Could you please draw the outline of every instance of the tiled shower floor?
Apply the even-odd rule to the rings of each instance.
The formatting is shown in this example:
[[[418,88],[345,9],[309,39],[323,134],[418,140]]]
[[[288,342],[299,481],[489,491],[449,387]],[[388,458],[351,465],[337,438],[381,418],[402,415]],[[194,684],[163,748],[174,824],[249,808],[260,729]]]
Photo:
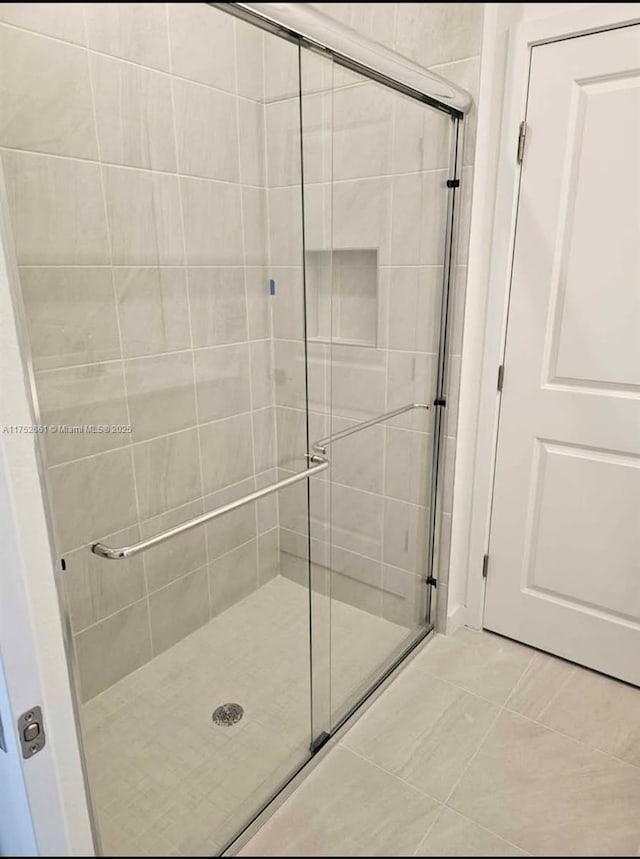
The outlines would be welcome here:
[[[488,633],[461,630],[451,637],[436,636],[415,657],[241,852],[248,856],[403,856],[640,855],[640,690]]]
[[[274,772],[284,778],[303,760],[309,745],[309,642],[307,589],[280,576],[83,706],[85,744],[94,804],[99,822],[104,855],[215,855],[276,783]],[[409,630],[335,600],[332,604],[332,689],[334,700],[343,700],[405,640]],[[214,726],[211,716],[218,704],[239,702],[246,712],[241,722],[232,727]]]

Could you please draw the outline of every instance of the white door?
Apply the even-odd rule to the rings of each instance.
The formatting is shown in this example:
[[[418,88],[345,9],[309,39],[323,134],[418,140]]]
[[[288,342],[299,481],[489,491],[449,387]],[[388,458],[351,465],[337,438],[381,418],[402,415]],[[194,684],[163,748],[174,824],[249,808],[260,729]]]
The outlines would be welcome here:
[[[485,627],[640,686],[640,25],[623,28],[533,47],[527,111],[527,136],[522,174],[508,324],[486,598]]]

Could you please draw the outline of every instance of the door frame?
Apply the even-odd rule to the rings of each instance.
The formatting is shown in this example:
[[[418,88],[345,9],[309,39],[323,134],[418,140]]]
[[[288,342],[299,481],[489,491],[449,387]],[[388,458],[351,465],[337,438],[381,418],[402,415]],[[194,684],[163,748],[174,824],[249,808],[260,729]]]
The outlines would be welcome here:
[[[13,252],[3,174],[0,168],[0,461],[0,503],[3,516],[0,527],[4,552],[0,573],[0,660],[5,676],[8,708],[2,713],[8,753],[14,760],[14,773],[9,788],[15,794],[24,789],[28,807],[20,826],[23,833],[29,812],[38,855],[95,856],[92,816],[86,788],[83,753],[78,731],[79,723],[68,660],[70,631],[60,610],[58,586],[61,569],[54,551],[38,434],[4,433],[1,428],[13,424],[31,426],[38,423],[33,406],[32,369],[27,362],[16,261]],[[21,713],[35,706],[42,706],[46,745],[37,755],[27,760],[21,759],[16,721]]]
[[[448,633],[465,624],[476,629],[483,627],[486,580],[483,576],[483,560],[488,553],[499,428],[500,395],[497,389],[497,372],[504,359],[521,173],[516,157],[520,123],[526,115],[531,51],[534,46],[640,23],[640,3],[584,4],[567,9],[565,4],[545,4],[549,9],[544,17],[514,23],[497,4],[487,4],[483,37],[477,150],[470,238],[468,294],[464,325],[457,453],[454,480],[451,563],[449,585]],[[508,366],[504,372],[508,385]]]

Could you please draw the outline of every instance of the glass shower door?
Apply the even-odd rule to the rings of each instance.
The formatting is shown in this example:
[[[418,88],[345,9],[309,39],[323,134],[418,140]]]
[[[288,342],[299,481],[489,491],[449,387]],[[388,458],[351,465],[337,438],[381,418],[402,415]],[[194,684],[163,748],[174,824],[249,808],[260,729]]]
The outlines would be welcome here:
[[[58,556],[64,560],[62,601],[71,632],[89,788],[102,852],[108,855],[212,855],[220,852],[309,757],[311,742],[307,479],[307,371],[304,309],[298,48],[206,4],[67,4],[59,13],[70,41],[51,39],[44,33],[0,25],[9,46],[2,62],[7,87],[13,88],[12,123],[1,132],[1,157],[17,266],[16,277],[35,382],[34,397],[42,426],[43,454]],[[281,522],[289,521],[301,552],[294,562],[281,554]],[[34,63],[44,71],[29,81],[23,72]],[[87,48],[74,45],[75,33],[85,34],[85,12]],[[282,480],[286,487],[257,496]],[[282,114],[292,122],[283,136]],[[200,521],[217,509],[225,514]]]
[[[312,603],[317,630],[315,667],[326,690],[324,721],[332,730],[397,659],[430,628],[430,583],[432,559],[432,478],[434,426],[447,228],[448,181],[454,124],[449,116],[345,68],[319,54],[303,51],[301,63],[307,329],[314,386],[310,401],[311,449],[326,453],[331,463],[311,497],[311,531],[315,564],[312,570]]]

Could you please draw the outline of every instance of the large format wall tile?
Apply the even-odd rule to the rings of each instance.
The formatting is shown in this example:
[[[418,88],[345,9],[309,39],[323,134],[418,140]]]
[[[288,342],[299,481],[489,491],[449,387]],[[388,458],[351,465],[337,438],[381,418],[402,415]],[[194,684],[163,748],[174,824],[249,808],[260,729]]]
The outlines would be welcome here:
[[[117,299],[123,353],[124,357],[136,357],[186,349],[191,346],[186,274],[182,268],[153,268],[117,268],[113,270]]]
[[[247,266],[244,270],[247,295],[247,304],[249,335],[250,340],[270,339],[272,327],[271,320],[271,308],[272,298],[270,290],[270,281],[269,272],[266,267],[252,267]]]
[[[229,94],[216,91],[204,86],[177,79],[173,83],[176,114],[176,130],[180,173],[189,175],[238,182],[239,174],[237,99]]]
[[[160,653],[184,638],[209,620],[209,602],[207,572],[204,568],[179,579],[166,587],[150,595],[149,604],[152,642],[154,655]]]
[[[250,266],[262,266],[267,264],[269,255],[268,246],[267,192],[263,189],[259,188],[243,187],[242,192],[242,205],[243,235],[245,258],[245,265]]]
[[[428,67],[436,64],[478,55],[480,51],[482,28],[483,5],[479,3],[431,3],[424,7],[411,3],[399,3],[398,8],[397,35],[397,50]]]
[[[273,405],[276,400],[276,386],[278,377],[275,369],[278,363],[274,364],[273,349],[274,345],[268,340],[261,340],[250,343],[251,363],[252,401],[254,410]]]
[[[96,110],[96,120],[102,162],[174,172],[176,167],[171,81],[169,76],[126,62],[92,53],[91,58]]]
[[[111,238],[113,265],[152,265],[180,265],[184,263],[184,250],[178,181],[177,177],[158,173],[106,166],[104,173],[106,200]]]
[[[170,36],[172,60],[172,71],[176,75],[229,92],[235,92],[235,67],[234,22],[233,16],[199,3],[169,3]]]
[[[215,346],[230,343],[237,343],[247,340],[247,309],[243,273],[240,268],[203,268],[188,269],[189,296],[192,318],[193,343],[194,347]]]
[[[166,6],[162,3],[91,3],[85,4],[88,40],[88,46],[97,51],[119,57],[159,69],[168,70],[169,66]]]
[[[264,101],[263,35],[262,29],[236,18],[235,27],[238,94],[259,103]]]
[[[252,416],[253,424],[255,462],[256,473],[259,474],[273,468],[278,464],[276,444],[276,409],[271,407],[254,411]]]
[[[395,176],[392,181],[391,247],[389,261],[393,265],[441,265],[444,258],[446,227],[446,206],[448,195],[446,184],[448,171],[436,171],[419,175]]]
[[[435,378],[436,356],[431,354],[404,352],[390,352],[388,356],[387,373],[387,409],[392,410],[411,404],[431,404],[435,395]],[[389,425],[430,433],[433,423],[433,406],[429,410],[421,409],[413,410],[390,420]]]
[[[333,187],[333,247],[337,249],[377,249],[382,262],[388,262],[390,241],[391,184],[388,178],[372,178],[338,182]]]
[[[52,495],[53,514],[60,543],[59,548],[64,552],[101,539],[104,535],[116,532],[134,524],[136,520],[135,499],[130,449],[126,448],[82,459],[52,468],[49,472]]]
[[[383,501],[382,497],[360,491],[346,486],[334,485],[331,489],[331,537],[334,545],[379,561],[382,555],[382,533]]]
[[[119,361],[103,364],[90,364],[78,367],[64,368],[37,374],[36,381],[41,420],[44,424],[71,427],[80,427],[91,425],[101,426],[106,431],[86,432],[48,432],[44,437],[47,462],[51,465],[99,453],[129,444],[131,436],[123,429],[129,424],[122,365]],[[120,431],[109,431],[115,427],[123,427]]]
[[[432,267],[392,267],[383,269],[381,275],[388,292],[388,333],[387,348],[406,351],[437,353],[440,324],[440,310],[443,272],[440,266]]]
[[[365,420],[384,413],[385,409],[385,355],[382,351],[364,347],[332,345],[331,350],[332,373],[331,378],[331,405],[333,413],[342,417],[350,417],[359,420]]]
[[[241,217],[241,191],[237,186],[219,182],[184,177],[181,181],[184,215],[186,251],[188,265],[243,265]]]
[[[307,467],[306,457],[307,447],[307,416],[305,411],[278,406],[276,410],[277,462],[278,467],[288,469],[292,471],[300,471]]]
[[[32,360],[35,370],[106,361],[120,357],[120,347],[117,316],[111,274],[108,268],[22,267],[19,271]]]
[[[209,493],[238,482],[252,475],[254,470],[250,415],[241,415],[203,425],[200,429],[200,439],[202,455],[202,463],[205,492]]]
[[[383,524],[383,559],[385,563],[425,576],[427,572],[427,559],[428,509],[386,497],[384,501]]]
[[[252,541],[217,559],[209,564],[209,583],[213,616],[217,615],[256,589],[258,580],[257,551],[257,541]]]
[[[335,180],[385,175],[390,172],[391,163],[394,93],[373,83],[365,83],[357,86],[335,91],[333,98],[333,176]]]
[[[380,561],[371,559],[340,548],[333,545],[328,553],[331,572],[331,598],[353,606],[374,615],[381,615],[382,576]],[[339,640],[334,646],[340,646]]]
[[[288,268],[271,267],[270,272],[275,282],[275,294],[272,299],[273,317],[273,335],[274,339],[297,340],[302,340],[304,335],[305,320],[304,311],[304,297],[302,273],[302,267]]]
[[[299,186],[271,189],[268,194],[271,263],[280,266],[299,266],[303,263],[302,244],[302,209],[301,190]]]
[[[427,615],[426,608],[426,600],[427,590],[423,576],[411,573],[383,563],[382,578],[382,604],[381,613],[383,617],[392,622],[413,629],[425,620]]]
[[[126,360],[125,369],[133,441],[137,442],[196,425],[195,393],[192,354],[184,352]]]
[[[111,615],[145,596],[145,580],[142,556],[136,556],[113,564],[93,554],[88,546],[65,555],[66,568],[65,579],[72,629],[76,633]],[[105,537],[105,542],[114,545],[127,545],[139,540],[139,532],[136,526]]]
[[[148,550],[144,555],[144,563],[149,593],[151,593],[169,584],[176,579],[205,565],[207,557],[205,531],[202,526],[184,533]],[[149,537],[194,518],[203,513],[203,504],[200,499],[154,518],[141,523],[142,538]]]
[[[95,159],[98,153],[96,140],[88,62],[85,50],[44,37],[0,26],[0,145],[15,148]]]
[[[147,605],[146,600],[141,600],[80,633],[75,639],[82,697],[85,701],[93,697],[151,659],[151,646]]]
[[[449,117],[438,112],[426,110],[422,104],[409,98],[397,97],[394,103],[394,111],[393,116],[394,130],[392,162],[392,173],[415,173],[419,171],[439,169],[448,169],[450,157],[450,146],[453,124]],[[419,178],[414,176],[415,182]]]
[[[299,185],[301,180],[300,137],[300,105],[298,97],[269,103],[264,107],[266,147],[266,161],[268,169],[268,182],[270,188],[295,185]]]
[[[384,481],[385,493],[389,497],[425,507],[429,505],[430,497],[430,480],[433,438],[425,433],[387,427],[386,432],[386,448]]]
[[[381,424],[342,439],[330,448],[330,455],[332,467],[331,476],[332,480],[341,484],[379,494],[383,492],[385,431]],[[331,421],[331,433],[337,433],[355,426],[357,422],[334,417]]]
[[[279,546],[278,529],[275,527],[261,535],[258,539],[258,566],[259,586],[261,586],[277,576],[279,573]]]
[[[21,27],[64,40],[80,44],[85,44],[84,12],[82,3],[0,3],[0,20],[18,27]]]
[[[165,436],[134,446],[133,450],[139,509],[141,519],[148,519],[171,510],[197,498],[202,496],[200,461],[198,449],[197,429],[193,429]]]
[[[206,527],[206,534],[209,560],[213,560],[223,555],[256,538],[257,533],[255,504],[247,504],[225,515],[219,519],[210,521]],[[253,477],[206,496],[204,500],[205,508],[207,512],[241,498],[254,491],[255,483]]]
[[[247,343],[196,350],[195,355],[195,372],[198,414],[199,421],[203,423],[250,411],[251,405],[249,347]]]
[[[238,107],[239,135],[240,139],[239,154],[240,161],[241,179],[244,184],[264,187],[266,182],[266,167],[264,145],[264,123],[265,107],[260,103],[243,99],[238,99]]]
[[[2,155],[13,234],[18,262],[22,265],[100,265],[109,263],[109,247],[100,176],[100,167],[93,163],[14,151],[5,151]]]

